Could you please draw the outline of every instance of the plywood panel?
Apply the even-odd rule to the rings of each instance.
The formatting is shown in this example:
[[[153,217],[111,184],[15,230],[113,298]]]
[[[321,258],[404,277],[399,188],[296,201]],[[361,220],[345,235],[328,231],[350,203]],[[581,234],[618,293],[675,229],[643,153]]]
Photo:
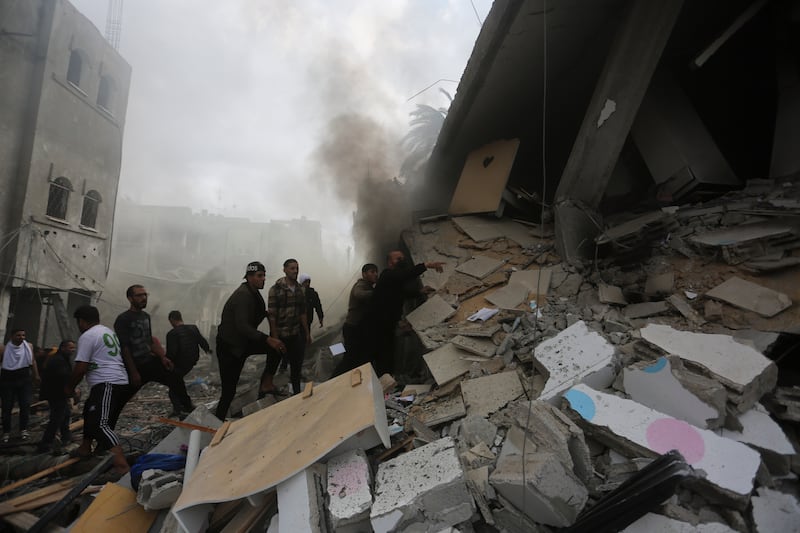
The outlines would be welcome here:
[[[454,215],[495,212],[499,205],[510,174],[519,144],[518,139],[496,141],[479,148],[470,153],[467,158],[449,208],[449,214]]]
[[[256,496],[290,477],[335,450],[339,453],[357,447],[368,448],[382,443],[388,448],[390,443],[382,390],[380,383],[369,363],[358,368],[364,378],[359,385],[351,386],[351,374],[347,373],[316,386],[313,395],[307,398],[296,395],[244,418],[232,422],[225,436],[217,446],[204,449],[196,469],[174,506],[175,515],[186,529],[194,531],[201,527],[212,504]]]
[[[120,533],[146,533],[159,513],[145,511],[136,501],[136,494],[133,490],[122,487],[113,483],[108,483],[70,530],[75,533],[95,533],[101,531],[112,531]]]

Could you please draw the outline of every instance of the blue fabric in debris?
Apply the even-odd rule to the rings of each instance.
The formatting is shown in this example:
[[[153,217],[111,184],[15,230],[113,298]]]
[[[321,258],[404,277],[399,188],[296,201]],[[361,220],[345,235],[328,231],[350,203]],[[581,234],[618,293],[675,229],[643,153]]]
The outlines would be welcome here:
[[[166,471],[171,471],[183,469],[186,463],[186,455],[164,454],[152,453],[154,454],[146,454],[141,456],[130,469],[131,480],[131,484],[134,489],[138,491],[139,484],[144,471],[150,469],[158,469]]]

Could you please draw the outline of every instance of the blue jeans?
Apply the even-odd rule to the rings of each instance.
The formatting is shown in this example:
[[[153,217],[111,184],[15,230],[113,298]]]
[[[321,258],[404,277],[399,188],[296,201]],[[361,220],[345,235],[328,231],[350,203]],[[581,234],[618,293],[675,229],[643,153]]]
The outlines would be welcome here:
[[[2,403],[2,430],[5,434],[11,431],[12,419],[12,412],[15,401],[19,404],[19,426],[20,430],[24,430],[28,427],[32,388],[31,378],[29,372],[23,374],[18,371],[15,372],[3,371],[0,380],[0,400]]]

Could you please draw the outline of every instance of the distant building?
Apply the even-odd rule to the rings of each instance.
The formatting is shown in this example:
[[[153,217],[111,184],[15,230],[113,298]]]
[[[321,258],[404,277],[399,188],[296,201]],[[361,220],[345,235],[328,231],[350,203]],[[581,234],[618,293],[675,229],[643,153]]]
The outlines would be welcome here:
[[[52,342],[59,337],[76,334],[70,310],[87,302],[104,287],[108,270],[131,68],[91,22],[65,0],[0,0],[0,193],[0,331],[4,336],[14,323],[25,327],[32,343]]]

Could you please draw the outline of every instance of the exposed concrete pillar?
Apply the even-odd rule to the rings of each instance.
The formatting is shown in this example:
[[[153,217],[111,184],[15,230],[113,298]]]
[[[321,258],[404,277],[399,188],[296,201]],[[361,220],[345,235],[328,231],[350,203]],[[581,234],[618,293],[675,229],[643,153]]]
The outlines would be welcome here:
[[[594,248],[592,240],[599,231],[591,213],[600,203],[624,143],[682,6],[683,0],[666,0],[659,2],[630,1],[625,19],[621,23],[596,86],[556,191],[555,214],[557,245],[562,258],[568,261],[592,257]]]

